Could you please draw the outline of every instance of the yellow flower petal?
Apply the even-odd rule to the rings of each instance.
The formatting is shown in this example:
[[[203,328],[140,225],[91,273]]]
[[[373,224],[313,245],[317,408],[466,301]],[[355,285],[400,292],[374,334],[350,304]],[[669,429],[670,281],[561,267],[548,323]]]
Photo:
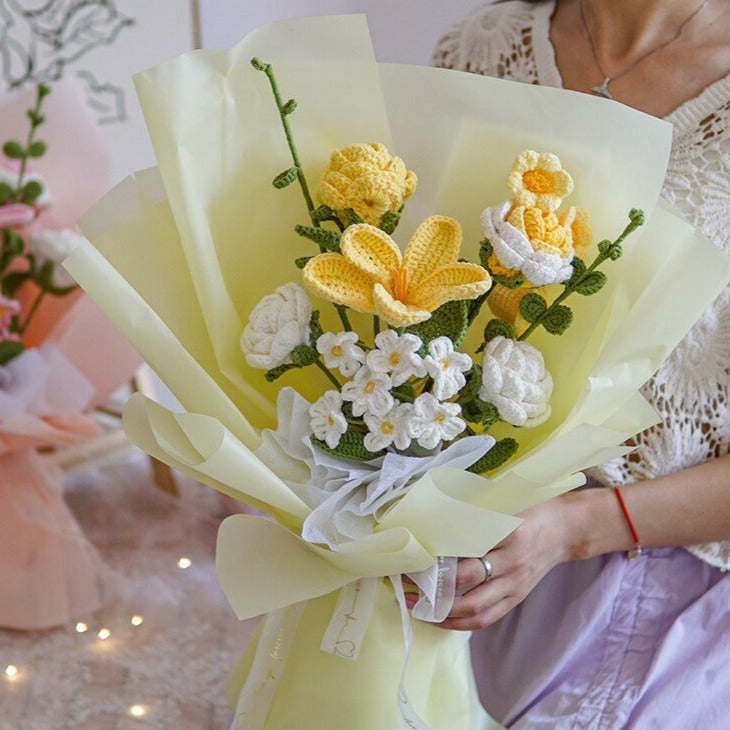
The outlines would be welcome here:
[[[431,316],[431,311],[427,309],[423,309],[412,305],[406,304],[394,298],[386,288],[377,283],[373,289],[373,296],[375,311],[381,318],[389,324],[395,327],[407,327],[428,320]]]
[[[455,219],[444,216],[431,216],[422,222],[413,235],[403,256],[403,266],[408,270],[410,278],[410,286],[415,288],[421,280],[430,275],[437,269],[456,262],[458,257],[462,241],[462,231],[461,226]]]
[[[450,265],[439,268],[410,289],[409,300],[414,306],[432,311],[448,301],[458,300],[473,299],[489,291],[491,284],[491,278],[486,270],[479,265],[468,263],[455,263]]]
[[[374,312],[373,293],[373,279],[341,255],[336,253],[325,253],[314,257],[306,265],[303,271],[303,280],[306,286],[315,294],[329,301],[347,306],[357,311],[369,313]]]
[[[400,250],[390,236],[383,231],[371,225],[365,224],[357,224],[348,227],[342,235],[340,242],[340,246],[343,256],[354,265],[387,288],[390,284],[393,270],[400,267],[402,258]]]

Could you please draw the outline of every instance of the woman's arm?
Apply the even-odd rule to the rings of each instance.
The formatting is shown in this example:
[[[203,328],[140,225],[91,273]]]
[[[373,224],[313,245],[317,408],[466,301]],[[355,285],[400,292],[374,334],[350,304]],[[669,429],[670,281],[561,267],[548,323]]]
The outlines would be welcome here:
[[[520,515],[525,520],[514,532],[489,552],[487,558],[493,566],[493,579],[484,583],[485,567],[476,559],[460,560],[457,577],[457,591],[468,591],[456,598],[450,615],[440,626],[451,629],[474,630],[494,623],[525,598],[548,571],[561,562],[591,558],[604,553],[629,550],[634,547],[634,540],[617,498],[611,489],[597,488],[571,492],[525,511]],[[730,454],[671,475],[622,487],[621,491],[644,548],[679,546],[730,539]]]

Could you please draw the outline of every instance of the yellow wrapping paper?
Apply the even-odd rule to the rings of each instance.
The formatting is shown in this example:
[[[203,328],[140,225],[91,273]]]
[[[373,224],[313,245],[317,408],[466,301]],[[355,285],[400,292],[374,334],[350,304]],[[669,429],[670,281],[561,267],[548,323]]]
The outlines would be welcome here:
[[[405,654],[396,599],[389,585],[381,581],[358,661],[348,662],[318,650],[341,586],[359,586],[358,580],[425,569],[440,555],[481,556],[519,524],[513,514],[583,483],[579,471],[625,452],[624,439],[656,421],[637,391],[730,278],[729,262],[705,239],[657,202],[672,140],[670,125],[604,99],[429,68],[376,65],[362,15],[284,21],[256,31],[231,50],[193,52],[137,76],[136,83],[159,165],[119,184],[80,223],[91,243],[77,249],[65,265],[167,383],[188,412],[175,414],[139,395],[130,400],[124,418],[128,436],[144,450],[217,489],[273,514],[277,522],[249,516],[232,516],[220,527],[217,572],[239,618],[271,612],[260,634],[273,642],[288,634],[288,653],[278,669],[265,663],[266,644],[252,643],[229,688],[234,705],[242,688],[260,698],[256,728],[387,730],[399,727],[398,677]],[[577,320],[564,337],[535,336],[555,381],[552,418],[536,429],[519,431],[519,456],[490,480],[450,469],[431,472],[386,516],[373,535],[335,553],[304,542],[297,533],[309,510],[278,473],[256,458],[260,429],[274,426],[277,384],[245,365],[238,336],[255,304],[277,286],[300,276],[292,261],[315,250],[292,229],[308,219],[297,186],[275,191],[270,179],[291,164],[267,80],[248,64],[254,55],[274,64],[283,95],[296,97],[300,107],[290,118],[308,180],[316,183],[333,149],[361,141],[381,141],[418,173],[420,183],[395,236],[403,245],[426,214],[451,214],[465,226],[464,255],[475,261],[480,210],[507,197],[504,179],[516,154],[525,147],[556,152],[575,179],[577,192],[568,202],[589,208],[597,237],[614,238],[622,230],[630,207],[646,211],[649,223],[625,244],[626,255],[610,267],[609,283],[599,295],[573,302]],[[476,705],[464,636],[416,625],[407,682],[411,705],[434,730],[477,730],[496,727]],[[283,379],[311,401],[330,386],[312,368],[289,373]],[[320,302],[327,326],[336,327],[331,307]],[[252,686],[269,672],[276,682]]]

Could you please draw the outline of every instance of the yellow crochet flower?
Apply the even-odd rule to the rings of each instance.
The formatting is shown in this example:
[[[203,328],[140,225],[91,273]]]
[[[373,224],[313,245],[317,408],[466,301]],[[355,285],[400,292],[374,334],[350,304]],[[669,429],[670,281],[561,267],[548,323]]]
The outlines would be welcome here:
[[[402,159],[391,156],[386,147],[380,143],[352,144],[332,153],[329,165],[321,181],[318,195],[320,202],[332,208],[342,220],[346,223],[345,209],[351,208],[364,222],[379,226],[385,213],[398,211],[415,189],[418,179],[412,171],[408,171]]]
[[[522,205],[516,205],[507,217],[507,221],[527,237],[535,251],[541,251],[564,258],[573,256],[572,237],[567,229],[561,225],[557,215],[552,212],[536,207],[526,207]]]
[[[567,211],[558,214],[558,218],[561,225],[570,233],[574,254],[582,258],[585,254],[592,241],[593,234],[589,224],[588,211],[584,208],[575,206],[571,206]]]
[[[366,224],[349,226],[342,235],[340,245],[342,253],[324,253],[312,258],[303,269],[304,283],[312,292],[325,299],[365,313],[377,314],[394,327],[406,327],[429,319],[432,311],[448,301],[473,299],[487,292],[492,284],[489,274],[481,265],[457,262],[462,240],[461,226],[455,219],[432,215],[417,228],[403,255],[391,237],[376,227]]]
[[[561,162],[557,156],[551,153],[539,153],[532,150],[526,150],[521,153],[514,162],[512,171],[508,177],[507,183],[514,196],[516,203],[528,207],[537,207],[550,211],[554,211],[560,206],[562,199],[571,193],[573,189],[573,181],[570,175],[562,169]]]

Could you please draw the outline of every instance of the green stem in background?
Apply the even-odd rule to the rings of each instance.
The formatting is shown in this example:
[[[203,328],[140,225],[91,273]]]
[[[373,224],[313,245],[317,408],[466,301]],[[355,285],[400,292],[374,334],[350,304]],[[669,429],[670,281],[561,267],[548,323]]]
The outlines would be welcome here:
[[[337,379],[329,369],[324,365],[320,359],[315,359],[313,362],[327,377],[333,384],[340,391],[341,385]]]
[[[36,298],[33,303],[24,322],[20,328],[19,326],[19,334],[22,336],[25,332],[45,295],[47,294],[47,290],[41,290]]]
[[[257,58],[252,58],[251,63],[254,68],[265,73],[269,81],[277,106],[288,144],[296,170],[297,177],[310,215],[314,212],[315,207],[312,200],[294,140],[292,131],[287,118],[296,108],[296,103],[293,99],[283,103],[276,78],[271,64],[265,63]]]
[[[634,231],[644,224],[645,218],[643,211],[636,209],[632,209],[629,214],[630,221],[615,242],[603,241],[599,245],[599,253],[596,258],[586,269],[582,275],[566,284],[563,291],[551,304],[517,339],[521,341],[526,339],[542,322],[549,314],[553,311],[585,281],[589,275],[608,259],[615,260],[622,255],[621,243]]]
[[[380,320],[379,316],[375,315],[373,315],[373,333],[374,339],[380,332]]]
[[[40,113],[43,100],[50,92],[50,88],[44,84],[39,84],[37,88],[37,95],[35,108],[29,111],[28,116],[31,122],[24,154],[22,154],[16,193],[19,199],[23,186],[23,180],[26,170],[28,157],[30,156],[30,150],[34,142],[35,133],[38,127],[45,121]]]

